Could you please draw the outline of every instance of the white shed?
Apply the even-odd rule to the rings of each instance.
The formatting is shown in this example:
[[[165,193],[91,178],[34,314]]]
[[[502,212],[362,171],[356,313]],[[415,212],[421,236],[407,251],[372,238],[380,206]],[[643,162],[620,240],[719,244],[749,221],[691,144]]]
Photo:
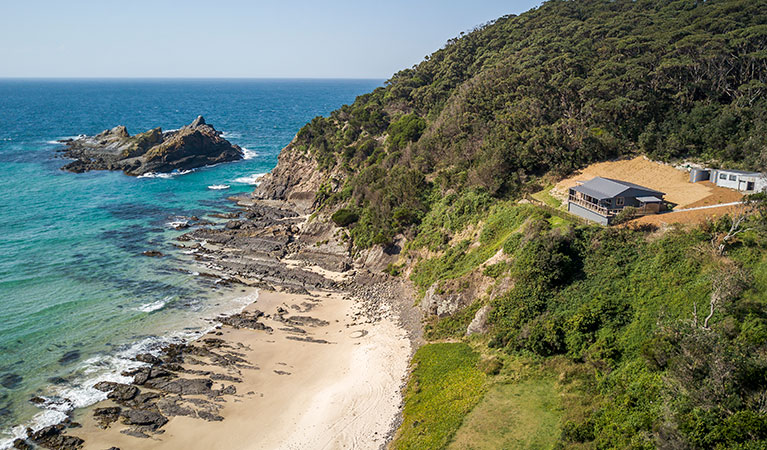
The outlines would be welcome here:
[[[767,174],[756,172],[720,169],[712,170],[711,181],[719,186],[737,190],[743,192],[749,193],[767,191]]]

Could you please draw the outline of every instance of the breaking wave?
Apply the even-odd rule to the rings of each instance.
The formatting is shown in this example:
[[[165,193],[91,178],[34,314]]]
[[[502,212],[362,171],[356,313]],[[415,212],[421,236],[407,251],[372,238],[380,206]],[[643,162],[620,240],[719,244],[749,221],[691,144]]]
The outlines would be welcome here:
[[[266,174],[264,173],[259,173],[241,177],[239,177],[234,179],[233,182],[238,183],[257,186],[260,184],[260,178]]]

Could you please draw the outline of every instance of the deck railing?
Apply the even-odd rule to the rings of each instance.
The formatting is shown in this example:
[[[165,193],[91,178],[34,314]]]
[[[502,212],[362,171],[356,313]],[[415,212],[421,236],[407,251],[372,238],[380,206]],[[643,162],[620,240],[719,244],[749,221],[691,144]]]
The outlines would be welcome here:
[[[611,216],[616,214],[621,211],[618,209],[609,209],[605,207],[585,200],[572,195],[569,196],[569,201],[597,213],[606,217]]]
[[[592,203],[576,196],[570,195],[569,197],[569,201],[606,217],[610,217],[616,215],[622,211],[622,209],[610,209],[600,205]],[[634,216],[639,216],[651,214],[657,214],[659,212],[648,210],[647,205],[644,205],[640,207],[635,207],[635,211]]]

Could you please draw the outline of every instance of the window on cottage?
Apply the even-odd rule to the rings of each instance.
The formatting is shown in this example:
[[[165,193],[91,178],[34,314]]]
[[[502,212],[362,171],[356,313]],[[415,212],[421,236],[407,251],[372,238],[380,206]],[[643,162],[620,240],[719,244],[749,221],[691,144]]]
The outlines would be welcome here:
[[[725,174],[720,174],[719,177],[721,180],[725,180],[727,179],[727,175]]]
[[[734,175],[730,175],[729,178],[730,181],[736,181],[737,179],[738,178]]]
[[[623,206],[625,203],[625,199],[622,197],[617,197],[616,200],[616,206]]]

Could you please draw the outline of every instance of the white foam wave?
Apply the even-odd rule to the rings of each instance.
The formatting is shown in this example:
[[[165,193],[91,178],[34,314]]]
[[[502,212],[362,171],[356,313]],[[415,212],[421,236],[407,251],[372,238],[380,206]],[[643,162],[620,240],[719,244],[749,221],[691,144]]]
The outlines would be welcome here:
[[[64,144],[60,141],[69,140],[74,140],[82,138],[87,136],[80,134],[82,135],[68,136],[63,136],[52,140],[48,140],[44,142],[47,144],[54,145],[62,145]]]
[[[185,229],[189,227],[189,223],[188,220],[174,220],[176,221],[171,221],[166,223],[166,227],[167,226],[174,229],[179,230]]]
[[[239,138],[242,136],[241,133],[237,132],[229,131],[222,131],[221,135],[220,136],[226,139],[235,138]]]
[[[19,425],[11,429],[10,432],[11,437],[4,440],[0,440],[0,449],[4,450],[13,448],[13,443],[15,439],[23,439],[27,437],[26,429],[30,427],[33,431],[37,431],[48,426],[55,425],[62,422],[68,417],[69,413],[51,409],[45,409],[35,415],[29,423],[25,425]]]
[[[249,160],[254,158],[258,156],[258,154],[256,151],[248,149],[244,147],[242,147],[243,153],[243,159],[245,160]]]
[[[195,170],[191,169],[189,170],[175,170],[169,173],[164,173],[150,172],[140,175],[136,178],[157,178],[168,179],[172,178],[176,176],[183,175],[193,172]]]
[[[213,190],[223,190],[228,189],[231,187],[228,185],[210,185],[209,184],[208,189]]]
[[[137,310],[139,311],[148,313],[159,310],[166,306],[166,305],[171,299],[170,295],[161,300],[144,304],[138,307]]]
[[[169,173],[165,173],[147,172],[149,173],[142,174],[137,177],[138,178],[158,178],[169,179],[173,177],[173,175]]]
[[[264,173],[259,173],[251,175],[236,178],[231,181],[238,183],[258,186],[260,183],[260,178],[266,174]]]

